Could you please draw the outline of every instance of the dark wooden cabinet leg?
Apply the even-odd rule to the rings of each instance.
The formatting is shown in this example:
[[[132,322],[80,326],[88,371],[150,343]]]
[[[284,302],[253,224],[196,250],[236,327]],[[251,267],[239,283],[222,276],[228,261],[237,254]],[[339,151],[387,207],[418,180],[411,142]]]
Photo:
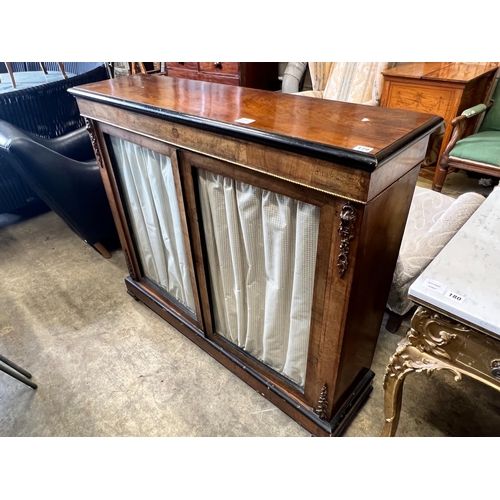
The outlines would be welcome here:
[[[93,246],[104,258],[108,259],[112,256],[110,252],[106,249],[102,243],[98,242],[93,245]]]
[[[389,312],[389,316],[386,323],[385,328],[385,329],[391,333],[396,333],[400,327],[404,316],[399,315],[393,312]]]
[[[439,169],[435,178],[432,186],[432,190],[439,192],[441,192],[448,173],[448,157],[442,156],[439,163]]]

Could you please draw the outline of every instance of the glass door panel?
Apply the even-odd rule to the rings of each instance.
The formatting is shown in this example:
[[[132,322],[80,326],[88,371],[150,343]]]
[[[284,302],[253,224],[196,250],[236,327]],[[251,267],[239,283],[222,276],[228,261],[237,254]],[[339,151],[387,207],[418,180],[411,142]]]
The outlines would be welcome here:
[[[143,275],[183,306],[188,309],[191,314],[195,315],[195,303],[188,262],[172,166],[171,158],[115,136],[107,135],[108,146],[115,168],[115,173],[121,189],[125,207],[134,238],[137,254]]]
[[[210,291],[212,299],[215,332],[303,388],[305,383],[320,216],[319,207],[202,169],[196,169],[204,238],[209,265]]]

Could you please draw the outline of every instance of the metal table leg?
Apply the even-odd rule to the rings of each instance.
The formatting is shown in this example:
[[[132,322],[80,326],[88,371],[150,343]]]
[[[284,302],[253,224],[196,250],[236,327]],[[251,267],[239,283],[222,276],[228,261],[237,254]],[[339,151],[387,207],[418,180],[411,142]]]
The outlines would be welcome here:
[[[3,356],[0,354],[0,361],[9,366],[4,366],[0,363],[0,370],[6,373],[34,389],[37,389],[37,385],[28,379],[32,377],[30,373],[25,370]]]

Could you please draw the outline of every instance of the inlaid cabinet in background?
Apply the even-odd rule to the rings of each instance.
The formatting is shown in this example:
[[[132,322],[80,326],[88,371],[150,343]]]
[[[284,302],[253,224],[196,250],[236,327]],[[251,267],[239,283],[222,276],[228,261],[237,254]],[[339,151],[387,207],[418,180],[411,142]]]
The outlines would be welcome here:
[[[129,272],[125,283],[128,291],[315,435],[339,435],[372,389],[373,373],[370,369],[393,272],[419,168],[425,154],[429,135],[443,120],[432,115],[330,101],[165,76],[137,75],[72,89],[89,129],[117,226]]]
[[[466,109],[481,103],[487,103],[493,81],[500,63],[470,63],[426,62],[424,63],[409,63],[401,65],[383,72],[385,82],[381,99],[381,106],[430,113],[443,117],[445,126],[435,169],[432,173],[434,190],[436,184],[439,167],[439,160],[450,140],[453,127],[450,123]],[[476,124],[475,120],[471,120],[464,134],[464,138],[472,133]]]

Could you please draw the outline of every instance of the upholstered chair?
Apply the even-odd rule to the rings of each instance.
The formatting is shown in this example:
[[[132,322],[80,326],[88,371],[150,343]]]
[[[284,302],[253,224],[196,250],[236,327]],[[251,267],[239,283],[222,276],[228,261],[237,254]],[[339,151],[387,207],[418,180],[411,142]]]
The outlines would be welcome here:
[[[403,318],[412,308],[414,304],[408,297],[408,292],[411,285],[483,202],[485,198],[477,193],[471,192],[462,195],[455,199],[432,190],[416,186],[410,209],[395,270],[387,304],[390,313],[385,329],[394,333],[400,327]]]
[[[500,84],[497,84],[489,105],[479,104],[466,110],[451,122],[454,127],[450,141],[440,159],[438,176],[433,187],[434,191],[441,191],[449,169],[453,168],[480,173],[486,176],[500,177]],[[476,132],[462,139],[465,129],[470,127],[469,122],[478,118],[482,120]]]
[[[309,68],[313,90],[300,92],[296,94],[306,96],[375,106],[379,106],[383,85],[383,78],[382,71],[392,68],[396,63],[382,62],[309,62]]]

